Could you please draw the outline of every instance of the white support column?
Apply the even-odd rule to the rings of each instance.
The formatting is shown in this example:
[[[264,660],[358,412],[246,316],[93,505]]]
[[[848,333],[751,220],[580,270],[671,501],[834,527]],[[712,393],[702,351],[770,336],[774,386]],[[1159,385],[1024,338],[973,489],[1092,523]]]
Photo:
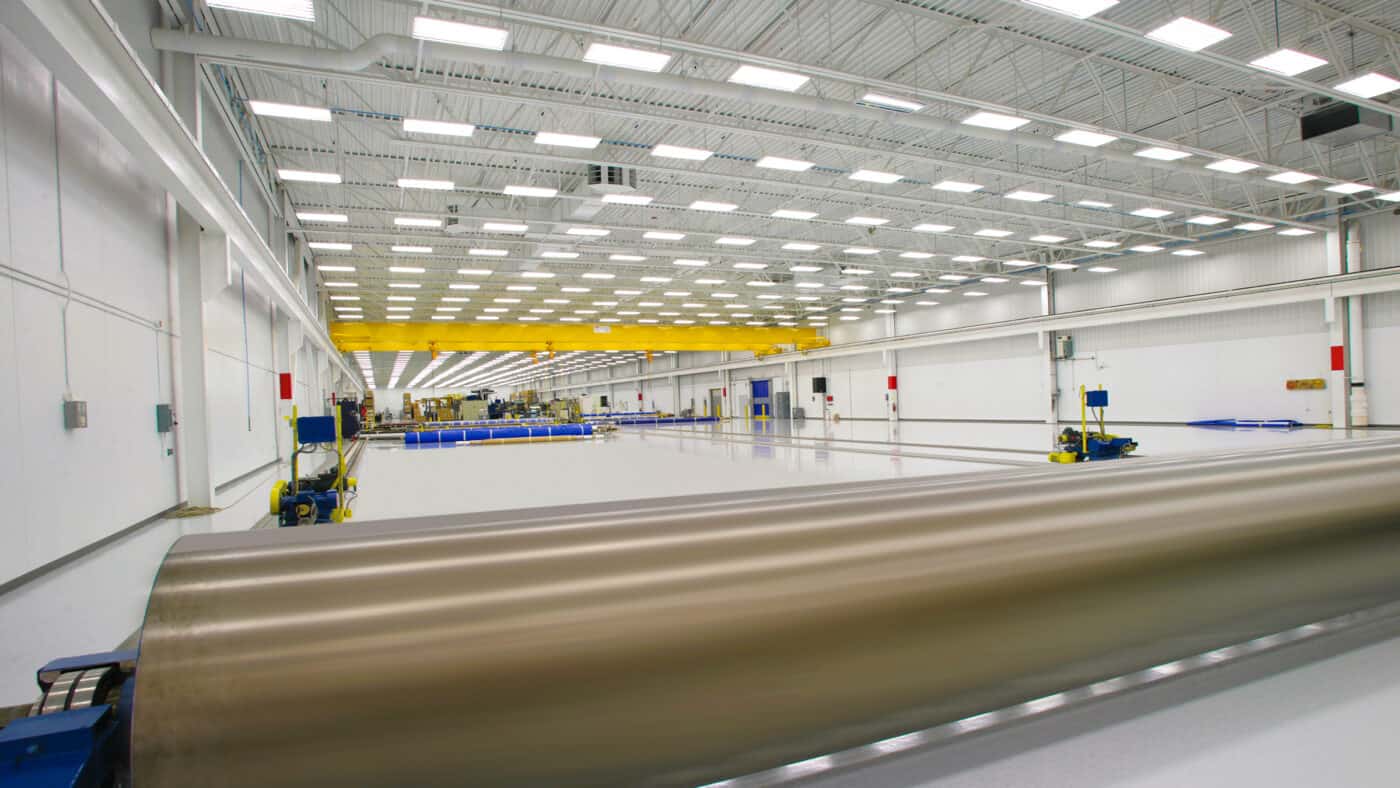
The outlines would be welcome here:
[[[1347,313],[1346,359],[1348,370],[1349,404],[1349,427],[1369,427],[1369,403],[1365,383],[1364,298],[1360,296],[1346,298],[1348,308]],[[1346,240],[1346,270],[1350,272],[1361,271],[1364,267],[1363,248],[1360,223],[1352,222],[1347,225]]]
[[[1042,352],[1043,371],[1045,388],[1044,399],[1046,404],[1045,421],[1051,428],[1052,435],[1058,431],[1059,414],[1058,410],[1059,396],[1058,363],[1055,358],[1055,333],[1051,331],[1037,332],[1039,346]],[[1046,270],[1046,286],[1041,289],[1041,315],[1046,316],[1054,315],[1054,273]]]
[[[787,382],[787,386],[789,395],[789,411],[786,415],[790,422],[795,421],[795,415],[794,411],[800,406],[798,382],[796,371],[796,362],[789,361],[784,363],[784,375]]]
[[[1347,354],[1349,307],[1347,298],[1327,298],[1324,303],[1325,319],[1328,323],[1329,337],[1330,371],[1328,382],[1330,393],[1330,420],[1333,428],[1347,428],[1350,424],[1350,401],[1347,368]],[[1347,269],[1345,224],[1339,221],[1339,230],[1327,232],[1327,271],[1328,275],[1345,273]]]
[[[886,373],[886,406],[888,421],[895,422],[899,421],[898,404],[899,395],[898,388],[898,352],[894,350],[881,351]],[[897,335],[896,314],[888,314],[886,318],[886,336],[893,337]]]
[[[180,332],[175,351],[179,371],[181,400],[175,403],[177,436],[182,450],[179,459],[186,499],[193,506],[212,506],[214,493],[212,470],[211,420],[208,405],[208,385],[206,365],[205,306],[207,295],[220,289],[220,271],[226,284],[229,275],[228,240],[226,236],[204,231],[195,220],[182,210],[178,210],[176,263],[177,303]]]

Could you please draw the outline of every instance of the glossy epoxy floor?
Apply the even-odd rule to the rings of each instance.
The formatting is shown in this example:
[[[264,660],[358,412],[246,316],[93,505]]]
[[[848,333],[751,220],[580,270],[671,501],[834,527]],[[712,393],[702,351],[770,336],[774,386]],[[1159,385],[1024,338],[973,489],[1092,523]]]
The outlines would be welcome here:
[[[397,441],[377,441],[368,446],[356,469],[361,491],[354,510],[358,521],[707,493],[711,494],[802,485],[917,476],[938,476],[1043,465],[1055,431],[1046,425],[943,422],[809,421],[795,423],[738,421],[710,424],[622,428],[611,436],[579,441],[526,445],[407,447]],[[1214,430],[1167,426],[1114,428],[1139,440],[1142,456],[1201,454],[1361,437],[1367,433],[1310,429],[1290,431]]]

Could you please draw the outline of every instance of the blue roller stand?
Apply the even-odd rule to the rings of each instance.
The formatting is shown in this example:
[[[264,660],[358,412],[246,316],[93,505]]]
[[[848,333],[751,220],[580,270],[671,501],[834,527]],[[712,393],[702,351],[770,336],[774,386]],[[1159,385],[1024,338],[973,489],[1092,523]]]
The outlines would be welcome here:
[[[404,433],[405,445],[450,445],[458,443],[468,443],[492,440],[565,436],[587,436],[593,434],[593,427],[589,424],[565,424],[561,425],[454,429],[421,431]]]
[[[40,707],[53,710],[15,720],[0,730],[0,785],[30,788],[105,788],[116,785],[129,785],[129,747],[134,667],[137,656],[136,650],[101,653],[57,660],[42,667],[37,674],[40,687],[45,694]],[[100,685],[105,691],[105,703],[81,706],[80,693],[66,689],[73,680],[102,673]],[[56,700],[49,697],[49,690],[57,685],[59,689]]]

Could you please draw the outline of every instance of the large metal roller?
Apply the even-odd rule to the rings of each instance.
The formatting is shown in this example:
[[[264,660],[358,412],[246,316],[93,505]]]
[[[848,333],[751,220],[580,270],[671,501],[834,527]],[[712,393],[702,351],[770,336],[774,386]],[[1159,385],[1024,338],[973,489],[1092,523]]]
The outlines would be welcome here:
[[[133,766],[136,786],[697,784],[839,750],[1400,597],[1400,450],[1394,442],[1367,442],[1211,460],[1138,461],[1092,466],[738,495],[732,503],[701,498],[460,518],[422,522],[184,537],[168,555],[153,589],[143,635],[135,696]]]

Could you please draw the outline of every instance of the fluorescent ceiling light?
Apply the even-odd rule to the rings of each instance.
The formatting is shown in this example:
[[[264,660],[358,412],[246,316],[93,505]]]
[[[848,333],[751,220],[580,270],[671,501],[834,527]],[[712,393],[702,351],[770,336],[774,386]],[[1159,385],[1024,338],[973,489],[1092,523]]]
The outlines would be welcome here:
[[[961,121],[965,125],[1008,131],[1016,129],[1029,123],[1029,119],[992,112],[979,111]]]
[[[554,188],[517,185],[508,185],[503,190],[504,194],[512,196],[544,198],[552,198],[558,195],[558,190]]]
[[[1249,64],[1261,69],[1289,76],[1293,76],[1326,64],[1328,60],[1285,48],[1251,61]]]
[[[646,276],[640,277],[639,281],[650,283],[667,283],[673,281],[671,277],[659,276]]]
[[[336,173],[319,172],[288,169],[278,169],[278,177],[284,181],[307,182],[334,184],[342,183],[342,177]]]
[[[1342,183],[1326,187],[1325,191],[1347,195],[1351,195],[1366,191],[1370,191],[1374,188],[1372,187],[1356,183]]]
[[[611,231],[603,228],[583,227],[571,227],[566,229],[565,233],[569,235],[591,237],[603,237],[609,235]]]
[[[951,180],[945,180],[933,185],[933,190],[947,191],[961,193],[970,193],[983,189],[982,185],[974,183]]]
[[[922,275],[916,272],[902,271],[894,271],[889,274],[893,278],[917,278]]]
[[[522,278],[537,279],[551,279],[555,277],[555,274],[551,272],[532,270],[522,271],[520,275]]]
[[[1153,253],[1163,251],[1164,247],[1153,245],[1141,245],[1130,247],[1130,251],[1142,253]]]
[[[1109,266],[1093,266],[1087,269],[1088,271],[1096,273],[1106,273],[1115,272],[1119,269]]]
[[[442,220],[433,218],[407,217],[394,217],[394,224],[397,226],[412,227],[429,227],[433,228],[442,226]]]
[[[890,184],[901,180],[903,176],[899,174],[872,170],[860,169],[849,174],[848,178],[852,180],[885,184]]]
[[[1085,247],[1105,249],[1117,247],[1121,245],[1119,242],[1104,240],[1093,240],[1085,242]]]
[[[980,256],[970,255],[960,255],[952,258],[953,262],[968,263],[983,262],[986,258]]]
[[[1400,191],[1397,191],[1379,195],[1376,198],[1388,202],[1400,202]]]
[[[1238,174],[1256,169],[1260,165],[1249,162],[1232,159],[1223,159],[1204,166],[1207,169],[1234,174]]]
[[[1007,199],[1018,201],[1033,202],[1041,202],[1052,199],[1053,195],[1051,194],[1025,190],[1016,190],[1003,195]]]
[[[789,242],[780,247],[784,250],[797,251],[813,251],[820,248],[820,244],[801,242]]]
[[[1193,154],[1185,152],[1157,146],[1137,150],[1134,154],[1135,156],[1154,160],[1165,161],[1176,161],[1188,158]]]
[[[480,256],[503,257],[508,255],[509,251],[505,249],[487,248],[473,248],[468,250],[469,256]]]
[[[397,183],[400,188],[413,188],[431,190],[451,190],[455,188],[454,182],[446,180],[442,180],[411,178],[398,178]]]
[[[937,277],[943,281],[947,281],[956,282],[965,281],[971,278],[970,276],[961,274],[944,274]]]
[[[582,58],[586,62],[615,67],[657,73],[663,71],[673,56],[667,53],[629,48],[598,42],[591,44]]]
[[[576,259],[581,255],[577,252],[555,251],[545,251],[540,253],[540,257],[556,259]]]
[[[880,250],[867,247],[849,247],[842,250],[843,254],[854,255],[871,255],[878,254]]]
[[[780,209],[773,212],[771,216],[775,218],[799,220],[810,220],[816,217],[819,213],[812,211],[806,211],[787,209]]]
[[[434,250],[428,246],[406,245],[395,245],[391,247],[391,251],[398,253],[430,253]]]
[[[413,273],[418,274],[425,273],[426,269],[421,267],[397,266],[388,266],[388,271],[395,273]]]
[[[1050,263],[1045,267],[1056,270],[1074,270],[1079,267],[1075,264],[1063,262],[1058,262],[1054,263]]]
[[[1011,231],[992,228],[987,228],[976,231],[974,235],[982,237],[999,238],[1004,238],[1015,234]]]
[[[1068,240],[1068,238],[1060,236],[1048,234],[1043,234],[1039,235],[1031,236],[1029,240],[1039,243],[1056,244],[1062,243]]]
[[[810,282],[804,281],[802,282],[796,282],[793,287],[804,289],[820,289],[824,287],[824,285],[818,282]],[[799,300],[803,300],[800,297]]]
[[[1116,136],[1083,130],[1075,129],[1059,134],[1054,139],[1061,142],[1088,147],[1099,147],[1118,139]]]
[[[756,239],[740,237],[720,237],[713,242],[718,245],[737,246],[743,247],[753,245],[756,241]]]
[[[658,144],[652,148],[651,155],[666,158],[671,158],[696,161],[702,161],[711,157],[714,152],[709,150],[664,144]]]
[[[664,231],[648,231],[643,233],[643,238],[653,240],[682,240],[687,236],[683,233]]]
[[[809,81],[809,77],[803,75],[749,65],[742,65],[729,77],[728,82],[788,92],[796,91]]]
[[[1342,83],[1335,86],[1337,90],[1364,98],[1370,99],[1400,89],[1400,82],[1384,75],[1372,72],[1357,78]]]
[[[1183,250],[1178,250],[1171,253],[1176,256],[1191,257],[1204,255],[1205,253],[1198,250],[1187,249]]]
[[[352,243],[336,242],[309,242],[308,247],[314,250],[333,251],[350,251],[353,247]]]
[[[672,261],[674,265],[686,267],[704,267],[709,265],[708,261],[697,259],[676,259]]]
[[[318,265],[316,270],[323,272],[353,272],[357,269],[353,266],[333,265]]]
[[[736,210],[738,206],[732,203],[698,200],[693,202],[689,206],[690,209],[695,210],[715,212],[728,212]]]
[[[1101,12],[1118,4],[1119,0],[1023,0],[1028,4],[1059,12],[1082,19]]]
[[[1010,266],[1017,267],[1033,266],[1037,264],[1036,262],[1027,260],[1011,259],[1013,260],[1006,260],[1005,264]]]
[[[789,171],[805,171],[810,169],[814,166],[814,162],[771,156],[764,156],[755,163],[756,167]]]
[[[601,138],[592,136],[552,132],[537,131],[534,140],[536,144],[554,146],[588,149],[596,148],[601,143]]]
[[[508,35],[508,30],[419,16],[414,19],[412,30],[412,37],[418,39],[499,51],[504,50]]]
[[[1300,237],[1315,234],[1315,231],[1303,228],[1295,228],[1286,229],[1279,232],[1278,235],[1292,237]]]
[[[949,225],[924,223],[913,226],[911,229],[916,232],[933,233],[941,233],[950,231],[955,228]]]
[[[422,119],[404,118],[402,128],[405,133],[422,133],[446,136],[469,137],[473,135],[475,128],[473,124]]]
[[[850,224],[864,226],[878,226],[889,223],[890,220],[877,217],[857,216],[853,216],[845,220],[845,223]]]
[[[1147,33],[1147,37],[1191,52],[1196,52],[1231,37],[1231,33],[1191,18],[1182,16]]]
[[[1262,231],[1263,230],[1272,229],[1275,225],[1259,222],[1248,222],[1235,225],[1234,229],[1250,232]]]
[[[306,222],[335,223],[344,223],[348,222],[348,216],[344,214],[299,212],[295,215],[299,221]]]
[[[1157,208],[1141,208],[1131,212],[1132,215],[1144,218],[1156,219],[1165,217],[1173,214],[1174,212],[1169,210]]]
[[[209,7],[214,8],[294,19],[307,22],[315,22],[314,6],[312,0],[208,0]]]
[[[989,276],[978,280],[982,283],[997,284],[1006,283],[1009,281],[1007,278],[994,276]]]
[[[483,222],[482,231],[493,232],[522,233],[528,232],[529,226],[525,224],[502,222],[488,222]]]
[[[916,112],[924,108],[924,104],[905,99],[874,93],[866,93],[857,103],[882,109],[900,112]]]
[[[461,275],[476,276],[489,276],[494,272],[489,269],[462,268],[457,270],[457,273]]]
[[[626,262],[635,262],[644,261],[648,258],[644,256],[627,254],[611,254],[608,260]]]
[[[1293,185],[1309,182],[1317,179],[1317,177],[1306,173],[1291,171],[1270,175],[1267,180]]]
[[[926,252],[912,251],[906,251],[899,255],[900,258],[909,259],[929,259],[935,256],[934,254]]]
[[[652,203],[654,198],[650,196],[627,194],[604,194],[601,202],[615,204],[638,205],[646,205]]]
[[[748,262],[738,262],[733,264],[733,268],[741,270],[763,270],[768,267],[766,263]]]
[[[421,288],[421,284],[417,283],[391,282],[387,285],[391,288],[402,289],[417,289]]]
[[[821,266],[797,264],[789,266],[788,271],[796,273],[815,273],[823,270]]]
[[[1210,215],[1198,215],[1186,219],[1185,222],[1189,224],[1208,226],[1212,226],[1225,223],[1229,220],[1227,218]]]
[[[1115,206],[1111,203],[1101,201],[1085,199],[1087,200],[1083,200],[1077,201],[1076,205],[1087,208],[1098,209],[1109,209]]]
[[[615,279],[615,274],[602,272],[590,272],[582,274],[582,277],[586,279],[607,280]]]
[[[331,114],[328,108],[288,104],[255,100],[248,100],[247,105],[256,114],[262,116],[325,122],[331,122]]]

